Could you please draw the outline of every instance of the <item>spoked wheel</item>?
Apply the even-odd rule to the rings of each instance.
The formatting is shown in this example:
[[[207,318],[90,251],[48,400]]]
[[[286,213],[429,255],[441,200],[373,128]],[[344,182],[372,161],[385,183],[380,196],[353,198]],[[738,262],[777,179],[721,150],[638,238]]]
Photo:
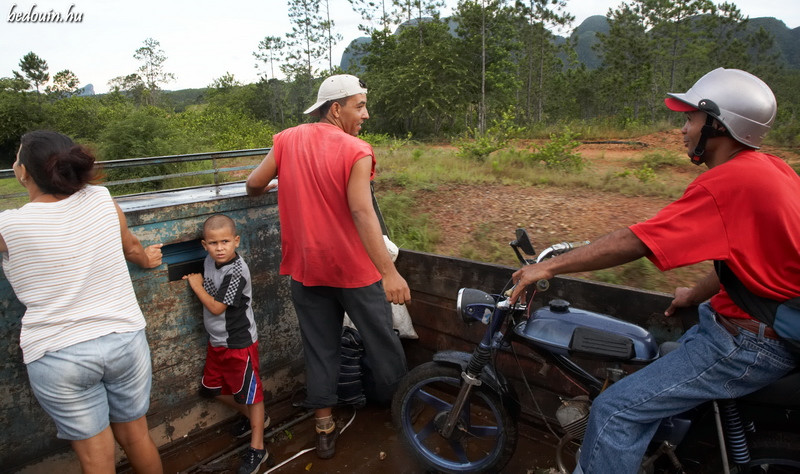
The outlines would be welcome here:
[[[508,463],[516,447],[517,437],[516,423],[496,392],[483,385],[474,388],[459,417],[457,425],[452,435],[448,438],[441,436],[441,429],[450,411],[461,386],[461,371],[457,368],[430,361],[414,369],[405,377],[398,388],[392,404],[393,421],[400,431],[402,439],[421,463],[435,470],[449,473],[474,472],[498,472]]]

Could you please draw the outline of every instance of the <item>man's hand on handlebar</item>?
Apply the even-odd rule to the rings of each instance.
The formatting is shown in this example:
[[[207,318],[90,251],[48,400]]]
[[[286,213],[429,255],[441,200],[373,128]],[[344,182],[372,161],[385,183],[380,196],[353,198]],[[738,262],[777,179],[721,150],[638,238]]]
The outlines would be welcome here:
[[[515,285],[510,298],[509,299],[509,304],[515,304],[524,293],[528,286],[536,284],[539,280],[548,280],[555,276],[546,270],[544,265],[540,264],[533,264],[531,265],[527,265],[516,271],[512,276],[512,281]]]

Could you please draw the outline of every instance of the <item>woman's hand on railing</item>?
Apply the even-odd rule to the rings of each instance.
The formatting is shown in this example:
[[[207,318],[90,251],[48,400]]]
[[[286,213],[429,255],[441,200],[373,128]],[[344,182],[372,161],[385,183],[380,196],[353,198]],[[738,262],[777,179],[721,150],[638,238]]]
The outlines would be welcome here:
[[[162,263],[162,253],[161,249],[164,245],[159,243],[160,244],[154,244],[144,248],[144,251],[146,259],[145,265],[141,266],[144,268],[154,268],[160,266]]]

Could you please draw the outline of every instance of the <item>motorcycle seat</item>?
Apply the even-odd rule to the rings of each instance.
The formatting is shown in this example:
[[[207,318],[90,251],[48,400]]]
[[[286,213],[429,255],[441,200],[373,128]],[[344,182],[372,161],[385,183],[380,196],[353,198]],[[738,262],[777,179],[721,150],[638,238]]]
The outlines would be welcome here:
[[[800,408],[800,368],[796,368],[784,377],[773,383],[757,391],[743,397],[741,399],[748,402],[778,406],[789,408]]]

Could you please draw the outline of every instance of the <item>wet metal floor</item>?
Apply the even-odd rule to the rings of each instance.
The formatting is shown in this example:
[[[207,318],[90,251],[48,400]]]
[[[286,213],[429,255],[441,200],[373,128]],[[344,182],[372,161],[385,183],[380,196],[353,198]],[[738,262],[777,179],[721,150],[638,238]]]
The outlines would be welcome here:
[[[273,412],[273,425],[266,429],[269,460],[257,471],[261,473],[269,472],[278,474],[297,473],[356,473],[405,474],[430,472],[416,462],[400,440],[392,424],[390,410],[369,406],[355,411],[348,408],[335,409],[335,417],[340,427],[353,420],[337,440],[336,454],[332,459],[324,460],[317,458],[313,450],[315,439],[313,418],[310,413],[294,411],[279,422],[274,421],[277,413]],[[168,452],[163,453],[164,473],[235,473],[238,467],[240,454],[249,445],[247,437],[241,440],[231,437],[228,432],[229,425],[220,427]],[[521,425],[518,445],[514,456],[503,472],[509,473],[536,474],[556,473],[554,458],[556,440],[550,435],[528,425]],[[291,461],[285,462],[303,450],[310,450]]]

